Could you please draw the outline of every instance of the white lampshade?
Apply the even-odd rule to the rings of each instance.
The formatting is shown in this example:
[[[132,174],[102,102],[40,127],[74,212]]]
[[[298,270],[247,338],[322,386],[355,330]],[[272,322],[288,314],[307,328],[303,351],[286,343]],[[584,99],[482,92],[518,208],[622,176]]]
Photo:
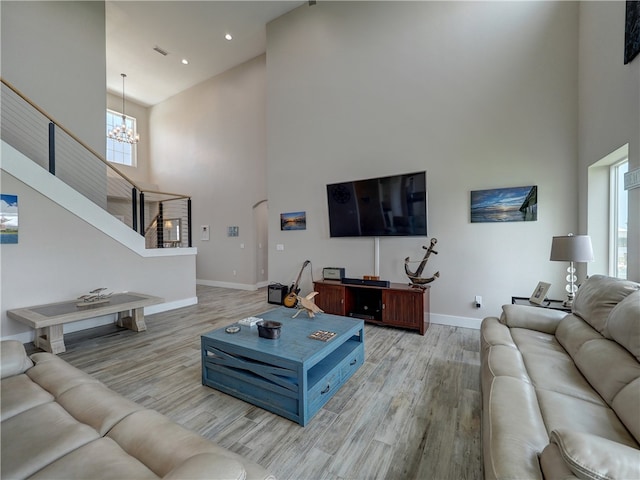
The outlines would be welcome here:
[[[594,261],[593,252],[590,236],[586,235],[570,235],[564,236],[553,236],[550,257],[550,261],[588,262]]]

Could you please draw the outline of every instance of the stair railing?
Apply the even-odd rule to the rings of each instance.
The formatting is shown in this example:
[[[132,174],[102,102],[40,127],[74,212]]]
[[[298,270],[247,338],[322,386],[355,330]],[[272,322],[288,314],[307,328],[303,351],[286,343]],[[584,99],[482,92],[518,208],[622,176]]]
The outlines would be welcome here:
[[[187,195],[149,190],[145,190],[70,131],[6,80],[0,77],[1,86],[0,99],[0,138],[74,189],[145,237],[146,248],[163,248],[167,246],[192,246],[191,223],[191,198]],[[155,219],[160,211],[162,218],[172,220],[161,225],[172,228],[162,228],[151,243],[145,234],[150,224],[145,224],[145,218]],[[171,240],[164,241],[165,234],[171,235]]]

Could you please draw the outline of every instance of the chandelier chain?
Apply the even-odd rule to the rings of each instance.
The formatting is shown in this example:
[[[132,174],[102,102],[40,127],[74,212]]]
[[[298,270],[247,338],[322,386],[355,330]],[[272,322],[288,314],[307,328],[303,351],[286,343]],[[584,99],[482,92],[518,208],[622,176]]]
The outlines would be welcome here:
[[[125,82],[126,74],[121,73],[123,86],[122,89],[122,124],[113,128],[107,135],[110,138],[122,143],[137,144],[139,141],[139,134],[134,134],[133,129],[127,128],[126,124],[125,105]]]

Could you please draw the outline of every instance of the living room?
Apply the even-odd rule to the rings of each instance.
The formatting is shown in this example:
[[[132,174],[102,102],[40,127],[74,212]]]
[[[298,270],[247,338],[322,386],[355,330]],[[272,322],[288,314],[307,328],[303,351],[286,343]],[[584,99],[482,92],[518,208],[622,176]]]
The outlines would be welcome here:
[[[387,281],[405,282],[404,257],[420,258],[430,236],[438,238],[438,255],[431,258],[426,271],[442,274],[431,286],[431,322],[479,329],[481,318],[496,314],[514,296],[529,296],[539,281],[550,282],[549,298],[564,298],[566,263],[548,261],[552,236],[570,233],[590,234],[588,168],[623,145],[628,145],[629,170],[640,168],[640,68],[638,60],[623,65],[624,2],[409,2],[320,2],[312,7],[304,5],[267,25],[267,53],[148,109],[148,181],[170,191],[188,192],[194,197],[194,226],[211,225],[210,241],[196,239],[197,255],[187,280],[193,288],[169,300],[177,302],[195,297],[195,284],[251,289],[269,282],[292,283],[305,258],[312,260],[314,279],[321,278],[323,266],[345,267],[350,278],[374,274],[374,239],[329,239],[325,187],[328,183],[425,170],[428,176],[429,226],[428,238],[380,239],[380,276]],[[96,149],[104,149],[105,74],[104,7],[99,3],[63,5],[57,15],[24,19],[4,28],[15,19],[5,13],[23,7],[2,2],[3,75]],[[38,226],[26,220],[20,231],[25,247],[2,245],[2,338],[26,333],[6,318],[6,309],[57,300],[103,285],[122,290],[134,288],[109,266],[119,248],[102,241],[98,255],[90,244],[56,235],[45,245],[27,239],[37,235]],[[538,221],[511,223],[470,223],[469,192],[475,190],[536,184],[539,194]],[[629,190],[628,279],[640,280],[640,189]],[[254,204],[268,200],[265,277],[258,266],[259,249]],[[280,231],[280,213],[305,210],[308,227],[303,231]],[[2,190],[28,199],[29,188],[4,176]],[[38,203],[24,209],[62,216],[64,227],[69,223],[67,211]],[[579,266],[579,276],[604,272],[587,264]],[[229,225],[239,225],[241,237],[226,237]],[[305,273],[301,290],[311,291],[310,279]],[[92,228],[73,224],[82,236]],[[473,304],[476,294],[484,299],[480,309]],[[60,32],[60,36],[44,36],[49,29]],[[39,41],[24,41],[26,31]],[[185,142],[188,132],[200,133]],[[94,278],[102,269],[111,273]],[[67,278],[59,283],[62,268]],[[167,133],[177,127],[176,138]]]
[[[548,261],[552,236],[587,232],[587,167],[628,143],[630,171],[638,165],[637,61],[623,66],[624,5],[558,2],[480,4],[417,2],[402,6],[386,3],[326,3],[297,9],[267,26],[267,53],[150,109],[150,182],[194,197],[193,225],[211,225],[211,241],[197,241],[196,277],[200,283],[252,288],[261,282],[292,283],[304,259],[312,260],[314,278],[320,278],[323,266],[344,266],[349,277],[375,274],[373,239],[331,239],[328,234],[325,185],[334,182],[427,170],[429,237],[437,237],[439,254],[431,258],[429,268],[442,273],[431,291],[432,321],[478,327],[479,320],[516,296],[528,296],[540,280],[551,283],[550,298],[563,297],[565,265]],[[59,21],[69,23],[63,28],[54,27],[54,14],[39,28],[81,32],[28,44],[3,54],[3,76],[99,151],[105,147],[101,131],[105,72],[103,10],[93,4],[65,11]],[[539,211],[537,222],[478,224],[469,222],[469,190],[538,185]],[[403,258],[420,259],[424,238],[380,240],[380,276],[387,281],[404,281]],[[267,278],[260,276],[256,262],[258,248],[253,205],[268,198]],[[629,190],[629,279],[638,278],[638,189]],[[28,278],[41,278],[42,285],[51,285],[45,258],[32,266],[29,252],[20,250],[15,261]],[[306,231],[280,231],[279,214],[291,211],[307,211]],[[164,133],[169,126],[208,133],[194,137],[188,147]],[[5,272],[6,298],[23,297],[28,289],[16,276]],[[103,262],[81,248],[74,248],[77,264]],[[27,15],[28,21],[3,29],[3,36],[39,25]],[[115,275],[101,281],[113,289],[127,289]],[[56,73],[54,83],[37,74],[44,64]],[[73,281],[70,267],[70,289],[82,292],[93,285]],[[175,168],[175,158],[190,158],[191,168]],[[240,225],[240,237],[227,237],[227,226]],[[78,25],[93,17],[91,34]],[[475,309],[474,296],[483,296],[483,308]],[[196,99],[204,97],[215,103],[216,110]],[[302,290],[310,291],[310,280],[305,273]],[[73,38],[80,34],[92,37],[80,43]],[[20,45],[9,38],[2,45]],[[84,101],[73,101],[79,91]],[[59,258],[54,263],[72,264]]]

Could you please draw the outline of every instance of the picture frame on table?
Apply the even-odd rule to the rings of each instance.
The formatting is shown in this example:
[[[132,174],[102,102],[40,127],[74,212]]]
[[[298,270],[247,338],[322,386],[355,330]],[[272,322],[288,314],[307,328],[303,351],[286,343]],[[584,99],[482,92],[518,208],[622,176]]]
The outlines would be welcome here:
[[[538,305],[542,305],[546,298],[546,295],[551,285],[550,283],[542,282],[538,282],[538,283],[531,296],[529,299],[530,302]]]

